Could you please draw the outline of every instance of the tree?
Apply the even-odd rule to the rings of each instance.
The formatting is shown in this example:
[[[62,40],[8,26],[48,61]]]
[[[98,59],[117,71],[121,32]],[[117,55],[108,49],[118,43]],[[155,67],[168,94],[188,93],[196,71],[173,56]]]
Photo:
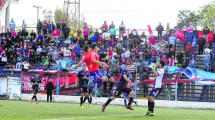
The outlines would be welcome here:
[[[187,9],[185,10],[180,10],[178,15],[177,18],[178,19],[177,22],[177,27],[180,29],[184,29],[190,26],[191,25],[195,27],[199,26],[198,25],[200,16],[198,14],[197,15],[195,11],[187,10]]]
[[[200,17],[200,18],[199,22],[201,27],[205,27],[206,25],[211,28],[214,26],[215,16],[215,1],[212,2],[202,6],[198,12],[198,13]]]
[[[52,21],[53,17],[53,14],[51,10],[44,9],[43,12],[44,18],[45,19],[43,20]]]

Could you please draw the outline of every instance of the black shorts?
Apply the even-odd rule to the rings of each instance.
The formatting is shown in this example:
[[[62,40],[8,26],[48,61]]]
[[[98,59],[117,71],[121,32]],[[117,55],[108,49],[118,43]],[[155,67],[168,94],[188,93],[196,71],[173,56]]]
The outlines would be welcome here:
[[[151,91],[149,96],[151,96],[155,98],[162,92],[163,88],[153,88]]]
[[[33,94],[37,94],[38,93],[38,89],[33,89]]]
[[[80,87],[80,93],[88,93],[88,87]]]
[[[106,75],[109,81],[110,77],[111,78],[113,77],[108,74],[106,74]]]
[[[117,97],[120,95],[122,94],[120,93],[124,93],[129,94],[132,90],[129,88],[117,88],[115,91],[114,96]]]

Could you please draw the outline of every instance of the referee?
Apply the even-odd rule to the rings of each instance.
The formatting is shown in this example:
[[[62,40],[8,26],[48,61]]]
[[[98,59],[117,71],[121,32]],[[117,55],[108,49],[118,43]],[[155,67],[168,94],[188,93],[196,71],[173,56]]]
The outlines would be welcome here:
[[[156,77],[154,88],[152,89],[148,98],[148,110],[145,116],[154,116],[154,108],[155,102],[154,102],[156,97],[161,93],[163,89],[162,88],[162,81],[164,73],[164,68],[163,68],[165,64],[164,61],[160,61],[159,65],[158,63],[157,66],[158,67],[155,71],[154,69],[153,72]]]
[[[38,105],[39,102],[37,100],[37,96],[36,96],[38,92],[39,88],[39,86],[41,83],[41,81],[39,77],[39,76],[38,72],[32,80],[31,80],[33,92],[33,96],[31,100],[30,99],[31,104],[35,98],[35,100]]]
[[[78,72],[75,82],[75,86],[79,86],[81,95],[80,100],[80,104],[81,108],[85,108],[87,106],[83,105],[83,102],[84,104],[87,99],[90,104],[89,100],[90,101],[89,99],[88,88],[87,86],[89,78],[89,72],[85,69],[87,69],[86,66],[86,65],[85,63],[82,67],[82,70]],[[78,85],[78,81],[79,79],[79,83]]]

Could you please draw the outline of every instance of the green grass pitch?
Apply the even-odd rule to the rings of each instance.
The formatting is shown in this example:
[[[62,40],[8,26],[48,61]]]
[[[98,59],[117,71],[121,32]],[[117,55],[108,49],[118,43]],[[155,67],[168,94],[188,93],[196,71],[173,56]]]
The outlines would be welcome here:
[[[147,110],[147,107],[133,106],[134,110],[133,111],[125,109],[124,106],[115,106],[111,105],[107,107],[105,112],[101,112],[101,105],[96,105],[90,106],[84,109],[80,108],[79,104],[59,103],[51,103],[41,102],[38,104],[35,103],[31,104],[29,102],[25,101],[8,101],[0,100],[0,120],[214,120],[215,118],[215,110],[205,110],[183,109],[179,109],[159,108],[155,108],[155,116],[153,117],[145,117],[144,115]]]

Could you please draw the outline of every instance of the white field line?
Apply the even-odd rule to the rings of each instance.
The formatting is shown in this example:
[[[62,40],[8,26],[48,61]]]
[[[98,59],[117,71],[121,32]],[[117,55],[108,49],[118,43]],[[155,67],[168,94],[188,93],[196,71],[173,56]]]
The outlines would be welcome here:
[[[82,119],[91,119],[104,118],[120,117],[133,116],[141,116],[139,115],[144,116],[144,114],[129,114],[127,115],[118,115],[104,116],[96,116],[82,117],[78,117],[64,118],[48,119],[39,119],[42,120],[69,120]]]

